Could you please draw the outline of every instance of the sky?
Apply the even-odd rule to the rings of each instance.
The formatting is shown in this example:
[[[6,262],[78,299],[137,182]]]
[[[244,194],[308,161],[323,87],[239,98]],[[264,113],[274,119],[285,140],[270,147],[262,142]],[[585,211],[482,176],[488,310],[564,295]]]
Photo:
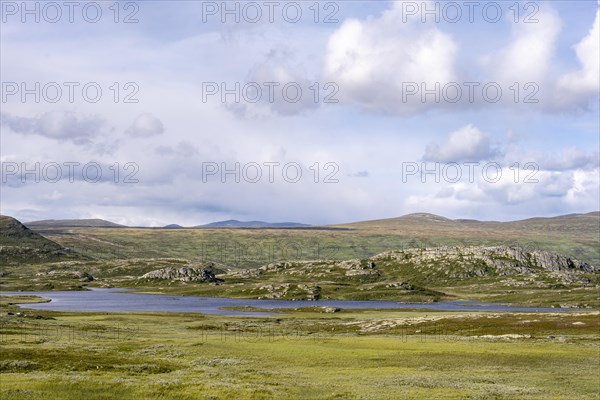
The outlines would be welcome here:
[[[134,226],[195,225],[228,219],[327,224],[393,217],[423,211],[447,217],[502,221],[600,210],[600,85],[600,3],[593,1],[490,2],[380,1],[265,1],[249,2],[173,1],[23,2],[1,1],[0,71],[2,86],[0,109],[1,213],[24,221],[71,218],[99,218]]]

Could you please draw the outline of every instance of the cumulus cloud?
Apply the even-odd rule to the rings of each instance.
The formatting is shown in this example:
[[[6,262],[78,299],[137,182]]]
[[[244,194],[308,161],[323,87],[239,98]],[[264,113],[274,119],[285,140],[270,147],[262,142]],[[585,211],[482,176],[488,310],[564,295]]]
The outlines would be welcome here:
[[[226,84],[225,89],[231,91],[237,91],[237,100],[233,94],[228,94],[223,98],[224,88],[213,88],[219,92],[210,97],[214,100],[224,102],[228,110],[239,117],[247,119],[263,119],[277,115],[286,116],[299,115],[311,110],[317,109],[323,101],[325,96],[331,92],[323,90],[320,80],[315,73],[310,73],[304,62],[297,61],[296,49],[286,45],[276,45],[266,51],[265,57],[250,68],[243,82],[233,82]],[[318,90],[314,84],[319,84]]]
[[[413,194],[405,198],[404,205],[408,211],[417,211],[426,209],[430,212],[448,216],[455,215],[462,217],[470,216],[480,219],[489,214],[492,218],[515,219],[547,214],[553,215],[597,209],[597,200],[600,193],[598,170],[558,172],[541,170],[535,174],[535,179],[528,183],[515,179],[514,171],[504,167],[498,180],[483,179],[480,175],[474,184],[461,182],[445,185],[434,193]]]
[[[469,161],[474,162],[482,160],[488,160],[500,154],[499,149],[494,147],[489,136],[470,124],[448,134],[446,138],[442,144],[431,143],[426,148],[425,154],[423,156],[423,161],[444,162],[450,162]]]
[[[581,209],[594,210],[598,210],[598,199],[600,196],[600,169],[596,168],[595,170],[585,171],[580,170],[573,172],[573,185],[568,192],[566,198],[567,204],[572,207]]]
[[[38,117],[21,117],[7,113],[1,113],[1,123],[16,133],[27,135],[39,135],[51,139],[62,141],[70,141],[78,145],[86,145],[91,143],[93,139],[101,135],[102,128],[105,124],[105,119],[95,116],[81,115],[73,112],[57,111],[47,112]]]
[[[482,62],[484,66],[491,70],[494,80],[511,85],[514,82],[535,82],[541,85],[547,78],[548,70],[555,51],[555,43],[562,26],[561,20],[557,12],[550,5],[541,5],[535,16],[538,22],[512,24],[513,28],[511,42],[505,47],[492,54],[483,57]]]
[[[600,89],[600,8],[597,8],[595,20],[592,27],[588,33],[574,48],[579,62],[581,66],[579,70],[567,73],[561,77],[558,83],[559,89],[567,92],[574,100],[588,99],[591,94],[597,96]]]
[[[276,95],[273,102],[270,102],[271,109],[282,115],[292,115],[297,114],[306,110],[317,108],[320,104],[319,100],[315,101],[314,95],[310,88],[317,79],[309,80],[307,69],[300,63],[293,63],[289,61],[294,57],[289,49],[280,50],[276,49],[271,51],[264,63],[255,66],[250,72],[248,81],[261,83],[266,82],[275,82],[279,84],[275,91]],[[269,101],[267,92],[264,87],[261,99],[264,104]],[[301,97],[296,101],[297,96],[296,91],[297,86],[301,89]],[[294,87],[288,86],[288,90],[282,89],[287,85],[293,85]]]
[[[164,128],[163,124],[161,120],[148,113],[145,113],[138,116],[133,123],[125,132],[129,135],[136,137],[143,137],[145,138],[155,136],[164,133]]]
[[[433,104],[424,103],[416,96],[411,96],[411,100],[403,99],[403,93],[407,82],[425,83],[429,89],[438,82],[442,85],[454,81],[456,76],[454,64],[457,46],[451,36],[442,32],[431,24],[424,24],[417,21],[402,22],[402,2],[392,2],[392,7],[376,18],[370,17],[364,20],[348,19],[329,38],[325,63],[325,75],[328,80],[338,83],[340,90],[340,100],[347,103],[356,103],[369,110],[388,113],[408,114],[417,112]]]
[[[536,158],[538,163],[542,169],[561,171],[579,169],[588,169],[586,170],[597,168],[600,162],[600,156],[598,151],[594,152],[588,152],[575,147],[570,147],[562,150],[561,154],[545,154]]]
[[[541,186],[538,192],[544,196],[557,197],[561,197],[566,196],[569,191],[574,185],[574,179],[573,174],[563,173],[545,173],[546,175],[540,180]]]
[[[500,50],[483,56],[480,60],[484,69],[492,79],[507,88],[517,82],[522,90],[521,97],[529,95],[539,103],[544,111],[567,110],[587,105],[591,97],[596,98],[600,89],[600,9],[597,9],[595,19],[586,36],[573,46],[579,65],[578,69],[561,74],[552,66],[555,62],[557,42],[563,24],[557,11],[548,4],[543,4],[535,16],[538,22],[513,24],[512,38],[509,44]],[[524,86],[530,82],[536,85],[535,90]],[[505,96],[504,100],[512,99],[513,96]]]
[[[443,112],[446,106],[414,96],[404,103],[402,82],[435,82],[546,79],[549,95],[536,95],[543,102],[563,101],[567,104],[594,95],[594,54],[597,22],[591,30],[596,2],[546,2],[536,16],[541,24],[513,24],[511,12],[499,24],[469,23],[449,24],[421,23],[418,17],[402,23],[401,2],[340,2],[339,24],[236,24],[233,40],[219,40],[219,24],[197,24],[197,17],[186,8],[169,8],[167,20],[181,22],[165,29],[139,31],[113,24],[109,28],[112,46],[104,46],[106,35],[89,36],[89,28],[74,36],[73,25],[52,24],[52,35],[46,35],[48,24],[13,24],[2,67],[6,75],[17,81],[85,81],[93,78],[103,84],[105,102],[66,104],[79,113],[46,113],[66,105],[18,101],[18,96],[1,108],[10,114],[2,123],[2,160],[13,162],[61,161],[100,162],[106,179],[93,185],[80,178],[55,184],[24,184],[16,177],[1,188],[3,211],[30,220],[43,218],[99,216],[134,225],[178,223],[188,225],[220,219],[295,220],[312,223],[343,222],[427,211],[454,217],[509,219],[598,209],[598,154],[598,109],[542,114],[547,108],[522,106],[522,113],[513,113],[512,104],[483,110],[480,104],[457,104],[454,113]],[[245,104],[243,119],[236,118],[218,101],[202,103],[200,85],[205,78],[220,82],[283,81],[337,82],[342,107],[299,103]],[[504,183],[467,182],[468,169],[463,166],[461,182],[422,182],[418,175],[404,184],[400,161],[420,158],[437,161],[496,161],[503,166]],[[300,161],[303,173],[302,181],[294,185],[284,181],[279,167],[275,183],[266,182],[266,169],[261,183],[222,181],[218,175],[203,183],[202,162],[233,163]],[[110,84],[135,79],[140,84],[139,104],[114,103]],[[518,185],[509,166],[516,162],[538,162],[540,183],[523,184],[530,171],[521,170]],[[132,170],[124,170],[125,163],[134,162],[139,166],[139,184],[114,184],[114,163],[119,162],[121,182]],[[149,4],[148,24],[164,29],[166,11]],[[323,184],[328,172],[323,165],[330,160],[340,165],[339,184]],[[512,131],[519,141],[497,143],[492,133]],[[555,7],[564,22],[565,30],[555,37],[561,21],[543,7]],[[95,112],[107,117],[106,130],[92,116]],[[503,100],[513,100],[507,84],[502,84]],[[553,92],[563,74],[563,87],[578,90]],[[574,39],[570,33],[584,20],[588,22]],[[314,183],[314,162],[319,162],[319,183]],[[482,53],[493,52],[483,65],[477,63]],[[431,132],[442,133],[428,148]],[[170,107],[165,107],[164,93],[169,93]],[[311,92],[304,87],[304,97],[311,100]],[[574,146],[561,154],[561,147]]]

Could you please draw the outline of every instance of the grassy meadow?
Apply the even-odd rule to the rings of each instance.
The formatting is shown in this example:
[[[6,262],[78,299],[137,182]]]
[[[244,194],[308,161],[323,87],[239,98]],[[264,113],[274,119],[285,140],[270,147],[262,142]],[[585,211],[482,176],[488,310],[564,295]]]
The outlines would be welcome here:
[[[330,314],[315,309],[286,310],[271,317],[227,317],[191,314],[70,313],[19,309],[12,303],[18,299],[5,297],[1,300],[2,332],[0,343],[1,399],[8,399],[223,399],[597,399],[600,388],[600,321],[598,311],[557,314],[458,313],[454,312],[353,310]]]
[[[23,296],[0,296],[0,399],[213,399],[463,399],[467,400],[540,399],[599,399],[600,387],[600,280],[597,271],[556,271],[537,268],[507,275],[496,269],[477,275],[479,264],[465,259],[460,262],[441,256],[430,262],[414,263],[386,255],[370,258],[385,251],[449,246],[504,245],[558,252],[594,265],[599,265],[598,214],[502,223],[470,221],[456,222],[429,215],[321,228],[283,229],[150,229],[146,228],[42,227],[38,231],[55,244],[23,230],[31,249],[8,246],[5,250],[0,278],[1,290],[23,290]],[[266,317],[237,317],[176,313],[92,313],[31,310],[15,304],[46,301],[27,294],[28,290],[84,290],[90,287],[126,287],[148,293],[251,298],[392,300],[406,302],[430,302],[461,299],[570,309],[555,313],[435,311],[431,310],[327,310],[316,306],[279,310]],[[221,281],[203,282],[140,278],[143,274],[157,269],[201,266],[213,262]],[[71,253],[38,250],[41,245],[71,248]]]
[[[63,246],[93,258],[106,260],[140,258],[175,258],[213,261],[241,268],[254,267],[275,261],[367,258],[388,250],[447,246],[504,245],[523,248],[528,251],[541,250],[560,253],[600,266],[600,217],[596,212],[584,215],[534,219],[514,222],[492,222],[439,220],[430,215],[364,222],[334,226],[285,229],[204,229],[105,228],[83,227],[63,228],[41,227],[36,231]]]

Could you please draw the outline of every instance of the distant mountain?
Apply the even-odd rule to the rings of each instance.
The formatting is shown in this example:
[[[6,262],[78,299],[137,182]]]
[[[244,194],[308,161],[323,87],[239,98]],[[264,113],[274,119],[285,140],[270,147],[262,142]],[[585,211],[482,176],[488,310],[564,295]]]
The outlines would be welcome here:
[[[535,232],[562,232],[594,234],[597,236],[600,229],[600,211],[583,214],[571,214],[552,217],[538,217],[521,220],[503,222],[493,221],[482,221],[471,219],[458,219],[454,220],[433,214],[423,213],[408,214],[400,217],[384,219],[363,221],[336,225],[332,226],[354,229],[396,232],[401,232],[405,234],[418,234],[433,233],[452,236],[480,232],[485,236],[493,232],[518,232],[522,231]]]
[[[163,227],[165,229],[177,229],[184,228],[180,225],[176,224],[170,224]]]
[[[383,228],[395,230],[396,229],[403,229],[409,227],[415,227],[434,226],[439,227],[443,226],[454,227],[460,224],[460,220],[454,220],[438,215],[427,213],[414,213],[398,217],[373,220],[360,221],[351,223],[347,223],[336,225],[336,226],[361,229],[370,229],[374,228],[379,229]]]
[[[224,221],[220,221],[207,224],[203,225],[195,226],[198,228],[225,228],[223,227],[232,228],[271,228],[294,227],[305,227],[310,225],[300,223],[290,222],[285,222],[273,223],[261,221],[249,221],[229,220]]]
[[[117,228],[126,227],[126,226],[114,223],[106,220],[100,219],[70,219],[56,220],[50,219],[52,220],[43,220],[27,222],[26,221],[25,225],[33,229],[48,228],[58,228],[81,227],[104,228]]]

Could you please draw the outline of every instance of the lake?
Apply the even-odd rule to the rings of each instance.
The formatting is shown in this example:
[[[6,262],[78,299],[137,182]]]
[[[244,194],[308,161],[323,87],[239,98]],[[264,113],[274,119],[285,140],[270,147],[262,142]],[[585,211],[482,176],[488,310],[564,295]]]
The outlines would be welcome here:
[[[569,309],[534,307],[521,307],[498,303],[487,303],[468,301],[448,301],[433,303],[402,303],[391,301],[320,300],[316,301],[268,300],[165,295],[132,293],[126,289],[113,288],[109,289],[95,288],[87,291],[8,292],[0,292],[4,295],[32,295],[39,296],[52,300],[47,303],[26,304],[21,306],[28,309],[63,311],[94,312],[177,312],[211,314],[226,316],[269,316],[275,313],[222,309],[226,307],[240,307],[247,306],[259,308],[293,308],[317,306],[328,306],[346,309],[423,309],[454,311],[532,312],[563,312]]]

